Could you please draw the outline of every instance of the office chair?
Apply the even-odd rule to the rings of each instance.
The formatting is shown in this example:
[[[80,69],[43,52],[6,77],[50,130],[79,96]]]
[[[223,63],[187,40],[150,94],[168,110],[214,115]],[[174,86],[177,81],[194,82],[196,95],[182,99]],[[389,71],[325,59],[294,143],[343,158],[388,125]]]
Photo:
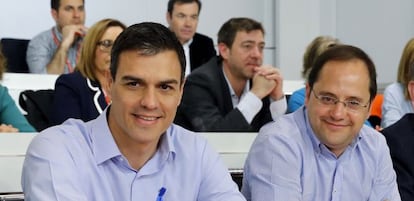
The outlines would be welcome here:
[[[28,65],[26,61],[26,51],[30,40],[25,39],[7,38],[2,38],[0,41],[2,47],[2,51],[4,55],[7,59],[7,72],[20,73],[29,73],[29,70]]]

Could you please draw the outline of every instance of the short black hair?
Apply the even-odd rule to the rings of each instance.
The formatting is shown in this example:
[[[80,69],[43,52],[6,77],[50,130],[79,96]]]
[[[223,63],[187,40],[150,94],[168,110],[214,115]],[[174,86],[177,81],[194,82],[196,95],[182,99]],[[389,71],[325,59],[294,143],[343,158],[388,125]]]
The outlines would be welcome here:
[[[61,0],[51,0],[51,9],[58,10],[59,9]],[[84,0],[83,0],[83,2],[84,4]]]
[[[315,82],[318,81],[319,76],[325,64],[330,61],[347,61],[355,59],[362,60],[365,64],[369,74],[369,81],[370,103],[376,95],[377,91],[377,87],[376,76],[377,76],[375,66],[373,62],[367,54],[361,49],[357,47],[349,45],[337,45],[330,48],[321,54],[315,61],[314,65],[309,74],[308,79],[308,83],[311,90],[312,90]]]
[[[200,13],[202,5],[200,1],[198,0],[170,0],[168,1],[167,10],[170,15],[170,17],[173,11],[174,5],[178,3],[179,4],[184,4],[196,2],[198,5],[198,13]]]
[[[252,19],[248,18],[231,18],[226,22],[222,25],[218,33],[218,43],[223,43],[229,47],[229,49],[232,45],[236,36],[237,32],[243,31],[248,32],[259,30],[264,34],[265,32],[263,27],[262,24]]]
[[[184,51],[182,45],[176,37],[174,33],[170,31],[167,27],[158,23],[150,22],[142,22],[144,23],[135,24],[128,27],[118,36],[114,43],[111,53],[111,59],[110,70],[112,78],[115,80],[116,75],[119,61],[119,55],[123,52],[129,50],[138,50],[138,53],[144,55],[155,55],[163,51],[168,50],[172,50],[176,52],[181,66],[181,85],[184,80],[185,69],[186,65],[186,61]]]

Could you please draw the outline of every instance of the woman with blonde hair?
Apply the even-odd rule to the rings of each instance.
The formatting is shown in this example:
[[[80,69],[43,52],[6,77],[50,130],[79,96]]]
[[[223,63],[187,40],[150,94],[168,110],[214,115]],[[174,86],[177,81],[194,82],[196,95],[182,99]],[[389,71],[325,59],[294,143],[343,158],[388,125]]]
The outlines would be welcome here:
[[[338,39],[328,36],[318,36],[308,45],[304,54],[303,59],[303,65],[302,78],[307,79],[308,74],[313,66],[313,64],[317,57],[323,53],[324,51],[333,46],[334,46],[339,43]],[[304,105],[305,95],[305,89],[304,87],[296,91],[289,97],[288,104],[287,113],[289,113],[293,112],[299,108]]]
[[[15,102],[12,98],[8,92],[8,89],[4,86],[0,86],[0,132],[36,132],[35,128],[30,124],[20,111],[17,106]],[[6,69],[6,59],[0,50],[0,80],[1,80]],[[1,45],[0,48],[1,51]]]
[[[398,69],[397,82],[394,83],[386,87],[383,94],[382,115],[382,120],[381,125],[383,129],[393,124],[400,119],[407,113],[414,113],[414,107],[413,109],[414,99],[414,37],[407,42],[407,43],[402,53],[399,64]]]
[[[53,124],[59,124],[71,117],[85,121],[89,121],[97,117],[106,107],[110,102],[110,98],[108,94],[110,72],[109,74],[110,59],[112,46],[115,40],[118,36],[126,27],[124,24],[117,20],[111,19],[104,19],[93,25],[88,31],[84,39],[79,61],[74,72],[69,74],[63,74],[56,80],[55,87],[55,94],[53,104],[53,109],[52,120]]]

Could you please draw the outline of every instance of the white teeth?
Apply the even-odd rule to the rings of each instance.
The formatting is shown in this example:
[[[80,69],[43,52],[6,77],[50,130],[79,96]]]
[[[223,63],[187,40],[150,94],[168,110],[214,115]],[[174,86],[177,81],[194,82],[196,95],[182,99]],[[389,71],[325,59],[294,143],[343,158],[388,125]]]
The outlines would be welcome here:
[[[148,121],[153,121],[157,119],[156,117],[148,117],[140,116],[140,118]]]

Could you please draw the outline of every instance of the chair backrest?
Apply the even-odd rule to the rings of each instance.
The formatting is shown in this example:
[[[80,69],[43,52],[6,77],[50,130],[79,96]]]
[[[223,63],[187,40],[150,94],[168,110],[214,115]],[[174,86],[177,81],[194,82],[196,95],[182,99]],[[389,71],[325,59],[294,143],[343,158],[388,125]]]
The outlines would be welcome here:
[[[26,117],[30,124],[35,127],[37,131],[41,131],[46,128],[52,126],[50,118],[50,113],[51,113],[50,109],[53,101],[54,93],[54,89],[47,89],[43,90],[35,90],[37,91],[29,90],[22,91],[19,97],[19,104],[21,108],[27,112]]]
[[[2,38],[0,42],[1,42],[2,46],[2,51],[4,55],[7,59],[7,72],[24,73],[28,73],[29,71],[28,65],[26,61],[26,53],[28,45],[28,44],[30,40],[24,39],[6,38]]]

